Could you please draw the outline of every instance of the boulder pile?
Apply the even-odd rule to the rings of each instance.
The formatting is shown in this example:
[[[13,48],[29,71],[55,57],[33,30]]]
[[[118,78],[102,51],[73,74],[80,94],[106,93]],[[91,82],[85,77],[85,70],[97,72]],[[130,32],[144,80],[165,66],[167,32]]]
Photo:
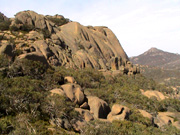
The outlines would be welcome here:
[[[87,122],[95,120],[99,120],[104,122],[108,122],[119,121],[128,120],[131,114],[133,113],[130,108],[127,107],[123,105],[119,104],[116,103],[112,105],[112,108],[110,108],[107,102],[95,96],[86,95],[80,85],[78,85],[74,78],[70,76],[68,76],[64,78],[66,83],[62,85],[61,84],[61,88],[56,88],[51,90],[51,95],[56,94],[57,94],[61,96],[65,96],[71,100],[73,102],[79,106],[73,109],[80,114],[82,118],[82,120],[80,120],[76,121],[72,126],[67,120],[61,119],[59,117],[59,121],[64,124],[62,124],[61,127],[68,129],[69,126],[74,128],[76,131],[80,131],[80,130]],[[176,127],[180,129],[179,118],[180,114],[177,112],[178,113],[166,112],[158,112],[157,116],[154,116],[148,112],[144,110],[138,109],[138,112],[144,117],[149,119],[152,123],[152,125],[154,125],[161,128],[165,125],[171,124]]]
[[[76,111],[82,116],[83,120],[84,121],[76,121],[76,130],[79,131],[81,127],[82,126],[87,122],[91,121],[95,119],[102,120],[107,122],[111,122],[115,120],[123,120],[128,119],[128,118],[130,114],[130,110],[128,107],[117,104],[113,105],[111,109],[107,103],[107,102],[95,96],[89,96],[85,95],[83,90],[80,85],[78,85],[73,77],[68,76],[64,78],[66,83],[62,85],[61,84],[61,88],[57,88],[50,90],[51,94],[51,95],[56,94],[61,96],[65,96],[71,100],[71,101],[80,106],[73,109]],[[68,129],[68,126],[64,124],[68,122],[66,120],[61,126],[65,128],[66,129]],[[63,119],[58,118],[60,119],[59,120],[62,124]],[[74,125],[71,126],[74,127]]]

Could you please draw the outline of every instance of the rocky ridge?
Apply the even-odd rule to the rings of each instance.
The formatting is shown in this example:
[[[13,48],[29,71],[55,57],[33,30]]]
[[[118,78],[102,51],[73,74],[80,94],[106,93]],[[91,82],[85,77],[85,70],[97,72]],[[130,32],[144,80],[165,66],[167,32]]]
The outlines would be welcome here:
[[[1,39],[0,44],[0,50],[1,54],[6,54],[12,59],[16,58],[17,59],[22,59],[26,58],[32,60],[37,60],[42,62],[48,65],[58,66],[62,66],[74,68],[91,68],[116,71],[121,71],[121,73],[130,74],[135,74],[139,72],[138,67],[135,66],[130,62],[128,57],[118,40],[111,30],[109,28],[101,26],[91,27],[93,26],[84,26],[77,22],[67,21],[61,25],[59,25],[59,22],[66,19],[64,17],[59,15],[51,16],[46,16],[38,14],[32,11],[23,11],[16,14],[15,18],[11,18],[10,30],[4,31],[0,31],[0,35]],[[5,48],[11,48],[11,51],[7,53]]]

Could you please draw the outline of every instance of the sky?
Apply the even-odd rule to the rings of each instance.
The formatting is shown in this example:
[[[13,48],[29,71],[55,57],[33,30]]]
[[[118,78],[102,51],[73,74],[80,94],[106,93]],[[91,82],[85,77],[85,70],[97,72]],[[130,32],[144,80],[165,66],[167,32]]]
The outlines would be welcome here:
[[[97,26],[106,26],[112,30],[115,34],[128,56],[136,56],[144,52],[153,47],[166,51],[180,54],[180,0],[0,0],[0,11],[8,17],[14,17],[15,14],[21,11],[28,10],[32,10],[40,14],[47,15],[52,15],[59,14],[73,21],[76,21],[86,26],[88,25]]]

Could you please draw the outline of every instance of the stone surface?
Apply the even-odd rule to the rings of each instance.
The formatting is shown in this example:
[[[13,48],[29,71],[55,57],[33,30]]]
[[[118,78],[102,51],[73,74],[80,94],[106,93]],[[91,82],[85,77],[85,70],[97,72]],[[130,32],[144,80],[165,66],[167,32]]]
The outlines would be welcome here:
[[[27,34],[28,38],[26,39],[30,40],[34,40],[35,41],[36,40],[40,40],[44,39],[44,38],[43,34],[40,33],[36,31],[31,31]]]
[[[129,118],[130,113],[130,109],[128,107],[117,104],[114,104],[112,107],[112,109],[110,113],[108,114],[107,119],[107,120],[111,122],[115,120],[121,120],[121,121]]]
[[[171,124],[177,128],[180,129],[180,112],[158,112],[157,118],[156,116],[154,123],[158,125],[158,127],[162,127],[162,126]]]
[[[11,24],[11,25],[15,25],[15,26],[19,27],[19,24],[16,22],[20,22],[24,25],[27,24],[25,25],[34,26],[36,28],[42,29],[46,29],[47,30],[51,33],[57,29],[55,26],[55,24],[49,21],[48,20],[45,16],[35,13],[37,12],[31,11],[27,10],[29,11],[24,11],[20,12],[15,15],[15,18]],[[16,21],[17,20],[19,21]]]
[[[79,105],[83,104],[85,97],[84,93],[82,91],[81,87],[76,87],[75,90],[75,96],[77,100],[77,102]]]
[[[48,60],[49,57],[53,55],[49,47],[45,41],[43,40],[37,40],[39,41],[35,41],[33,45],[34,49],[35,47],[36,52],[42,53],[47,60]]]
[[[81,114],[85,120],[85,121],[89,122],[88,121],[94,120],[93,114],[91,114],[89,110],[84,109],[80,108],[75,108],[75,111],[79,112],[80,116]]]
[[[61,96],[64,96],[65,94],[65,93],[62,89],[58,88],[57,88],[50,90],[51,94],[52,95],[57,94]]]
[[[87,102],[84,102],[80,107],[80,108],[85,109],[89,109],[89,106]]]
[[[164,95],[164,94],[158,91],[154,90],[149,90],[145,91],[141,89],[142,90],[140,90],[143,95],[149,98],[154,97],[159,101],[163,100],[169,97],[165,96]]]
[[[88,102],[89,107],[90,105],[90,112],[93,113],[94,117],[97,118],[107,118],[108,113],[110,112],[110,108],[108,104],[103,100],[98,98],[99,97],[91,96],[87,96]]]
[[[149,118],[151,121],[153,118],[153,116],[151,114],[144,110],[138,109],[139,111],[143,116],[144,117]]]
[[[124,107],[122,105],[118,104],[114,104],[112,107],[111,112],[112,115],[117,115],[122,113]]]
[[[14,49],[21,49],[24,53],[21,57],[27,56],[30,59],[34,59],[34,57],[44,56],[46,62],[43,62],[55,66],[63,66],[67,68],[81,68],[79,69],[87,68],[91,68],[109,70],[115,71],[120,69],[120,72],[115,73],[127,74],[131,75],[137,72],[136,66],[133,66],[118,40],[114,34],[109,28],[102,26],[88,27],[84,26],[77,22],[70,21],[65,24],[58,26],[51,21],[54,19],[61,19],[64,17],[59,15],[51,16],[45,16],[37,13],[33,11],[28,10],[17,13],[12,21],[11,26],[15,26],[20,29],[29,26],[33,28],[29,33],[25,34],[17,31],[16,34],[19,36],[15,36],[9,31],[2,33],[7,35],[8,39],[3,41],[3,43],[13,38],[16,41],[25,41],[27,42],[25,47],[15,44],[16,48]],[[43,61],[39,58],[36,60]]]
[[[70,83],[76,83],[75,79],[73,78],[75,77],[67,76],[64,78],[65,82]]]
[[[65,84],[61,86],[64,91],[66,95],[70,100],[79,104],[80,105],[84,102],[85,96],[80,86],[76,84]]]
[[[44,55],[41,54],[43,53],[33,52],[32,53],[28,53],[19,55],[18,58],[19,59],[27,59],[37,61],[39,61],[45,64],[45,65],[49,65],[47,62],[46,57],[45,59]]]

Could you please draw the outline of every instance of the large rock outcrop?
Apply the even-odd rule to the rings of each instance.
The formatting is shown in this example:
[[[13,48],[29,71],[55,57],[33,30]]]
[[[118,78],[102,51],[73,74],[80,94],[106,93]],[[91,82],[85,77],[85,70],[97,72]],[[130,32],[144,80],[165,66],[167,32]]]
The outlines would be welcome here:
[[[90,67],[97,68],[95,69],[107,68],[111,68],[111,63],[114,63],[112,62],[110,63],[111,59],[118,58],[122,59],[122,62],[119,64],[122,66],[127,64],[128,58],[126,54],[115,36],[112,32],[111,30],[106,27],[85,27],[80,24],[76,22],[71,22],[67,24],[62,26],[61,27],[61,31],[57,33],[56,34],[66,46],[68,48],[72,55],[72,59],[74,62],[74,66],[81,68]],[[113,62],[116,63],[116,61]]]
[[[42,29],[46,29],[51,33],[53,32],[58,29],[54,26],[56,25],[50,21],[48,21],[48,19],[43,15],[37,14],[36,12],[32,11],[28,11],[30,10],[26,11],[20,12],[15,15],[15,19],[12,21],[12,25],[14,25],[18,27],[21,27],[23,25],[34,26],[32,27]]]
[[[16,47],[15,50],[22,50],[23,54],[21,53],[17,58],[21,58],[35,59],[40,61],[44,63],[48,63],[49,65],[70,67],[73,68],[80,68],[80,69],[89,67],[90,68],[109,70],[115,71],[119,70],[124,74],[135,74],[138,72],[138,68],[135,66],[133,66],[118,40],[114,34],[109,28],[102,26],[98,26],[94,27],[90,26],[84,26],[77,22],[67,21],[60,26],[58,22],[62,21],[63,17],[59,15],[53,16],[47,16],[41,15],[33,11],[23,11],[16,14],[12,21],[10,26],[13,30],[14,27],[20,30],[27,30],[29,33],[23,33],[16,31],[16,35],[13,39],[13,42]],[[0,42],[5,42],[6,38]],[[14,34],[9,33],[8,37],[9,36]]]
[[[155,97],[153,98],[155,98],[159,101],[163,100],[169,97],[166,96],[162,93],[158,91],[154,90],[149,90],[145,91],[141,89],[140,92],[141,90],[141,94],[149,98]]]

